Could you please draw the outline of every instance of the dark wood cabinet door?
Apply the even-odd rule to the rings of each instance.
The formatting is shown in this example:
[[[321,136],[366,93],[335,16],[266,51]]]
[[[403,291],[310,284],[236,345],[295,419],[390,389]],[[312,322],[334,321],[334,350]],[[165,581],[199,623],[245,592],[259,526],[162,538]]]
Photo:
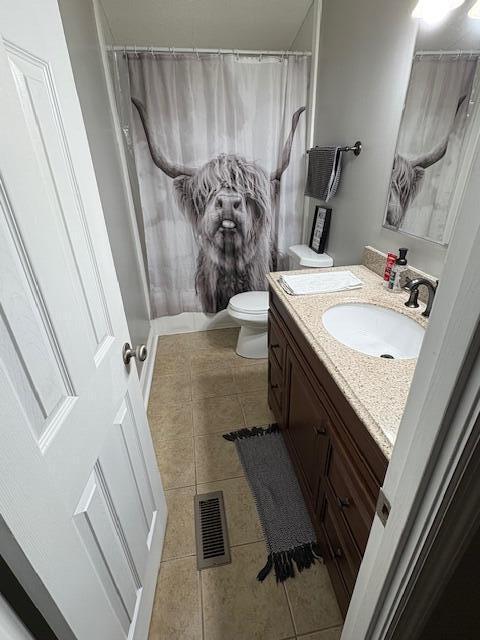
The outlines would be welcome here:
[[[374,516],[377,496],[385,474],[388,462],[378,446],[350,405],[342,392],[276,294],[271,289],[269,317],[269,403],[281,428],[300,485],[317,534],[342,612],[346,613]]]
[[[284,390],[283,383],[283,372],[274,358],[270,357],[268,364],[268,399],[269,405],[274,414],[276,421],[280,427],[282,427],[283,417],[283,394]]]
[[[272,308],[269,312],[268,339],[269,358],[276,361],[276,364],[283,370],[285,361],[286,343],[286,338],[280,324],[281,321],[277,318],[276,314]]]
[[[287,346],[286,361],[286,376],[287,408],[285,418],[285,434],[297,459],[296,469],[300,471],[302,487],[311,512],[315,512],[315,505],[320,479],[324,471],[329,443],[328,420],[307,374],[290,349]]]

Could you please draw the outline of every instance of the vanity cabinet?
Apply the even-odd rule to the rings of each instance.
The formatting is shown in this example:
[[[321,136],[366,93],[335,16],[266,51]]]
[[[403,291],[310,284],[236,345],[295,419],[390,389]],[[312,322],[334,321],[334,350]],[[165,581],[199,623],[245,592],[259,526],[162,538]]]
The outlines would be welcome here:
[[[269,350],[269,377],[268,396],[270,406],[281,429],[305,499],[342,612],[346,613],[373,520],[378,493],[383,481],[388,462],[381,450],[350,405],[297,324],[292,319],[279,297],[270,289],[270,299],[268,340]]]

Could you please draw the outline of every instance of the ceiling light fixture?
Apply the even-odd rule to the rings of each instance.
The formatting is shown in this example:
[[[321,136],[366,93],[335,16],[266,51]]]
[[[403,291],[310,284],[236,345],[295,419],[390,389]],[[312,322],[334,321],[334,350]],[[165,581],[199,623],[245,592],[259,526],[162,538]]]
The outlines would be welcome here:
[[[480,19],[480,0],[477,0],[477,1],[471,8],[468,13],[468,16],[473,19]]]
[[[450,12],[454,9],[462,5],[466,0],[419,0],[412,14],[413,18],[419,18],[431,24],[434,24],[439,22]]]

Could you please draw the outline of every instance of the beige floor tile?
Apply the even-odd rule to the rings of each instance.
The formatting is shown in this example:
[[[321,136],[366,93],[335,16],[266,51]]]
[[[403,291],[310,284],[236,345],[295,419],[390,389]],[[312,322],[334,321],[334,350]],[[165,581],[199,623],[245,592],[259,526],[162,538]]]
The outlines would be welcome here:
[[[325,629],[342,624],[342,619],[328,573],[326,566],[317,562],[312,568],[299,574],[292,580],[286,580],[285,586],[290,603],[297,635]]]
[[[298,636],[298,640],[340,640],[342,631],[342,626],[332,628],[310,634]]]
[[[200,582],[199,575],[196,569],[196,561],[194,557],[166,561],[161,564],[150,628],[149,640],[202,640],[202,633]]]
[[[234,364],[235,353],[234,350],[229,347],[223,347],[221,348],[205,349],[190,353],[188,357],[192,374],[199,373],[209,370],[223,370],[227,367]]]
[[[261,391],[266,393],[268,376],[268,364],[263,362],[254,365],[238,366],[233,368],[236,386],[238,390],[238,393],[260,392]]]
[[[234,350],[237,343],[239,328],[231,328],[227,329],[221,329],[198,332],[190,334],[190,348],[192,351],[207,350],[215,351],[216,350]]]
[[[182,333],[180,334],[159,336],[157,343],[157,354],[173,354],[189,352],[190,350],[190,334],[186,333]]]
[[[191,486],[195,485],[195,475],[194,452],[193,438],[182,438],[173,440],[164,440],[154,443],[161,475],[163,486],[165,490],[175,488]]]
[[[167,375],[158,379],[154,377],[150,391],[149,408],[155,411],[166,404],[170,404],[187,402],[191,400],[191,385],[190,376],[187,372],[183,374]]]
[[[193,399],[218,397],[219,396],[228,396],[237,393],[232,371],[224,366],[214,369],[210,369],[193,373],[191,378],[192,382],[192,395]]]
[[[276,584],[272,573],[262,584],[256,580],[256,575],[265,562],[266,552],[264,542],[232,548],[232,564],[201,571],[202,586],[205,639],[212,640],[278,640],[292,637],[294,633],[283,586]]]
[[[200,399],[193,402],[193,417],[194,431],[195,435],[201,435],[209,433],[223,433],[244,427],[244,421],[242,408],[238,399],[235,395],[225,397]]]
[[[204,493],[218,491],[223,491],[229,536],[231,546],[259,541],[264,537],[258,516],[254,500],[247,481],[245,477],[241,477],[212,483],[197,485],[197,493]]]
[[[189,361],[185,353],[181,353],[177,352],[173,353],[165,352],[167,353],[157,352],[155,360],[153,379],[155,381],[170,375],[189,375]]]
[[[220,433],[203,436],[195,437],[195,454],[197,483],[204,483],[236,477],[243,476],[243,470],[236,452],[235,444],[224,439]]]
[[[247,427],[268,424],[275,422],[275,418],[268,405],[267,395],[265,391],[261,393],[249,394],[243,394],[238,397],[244,413],[245,421]]]
[[[160,403],[150,404],[148,412],[149,423],[152,436],[155,442],[165,439],[172,439],[193,436],[193,410],[191,401],[182,404],[166,405],[161,405]]]
[[[268,358],[246,358],[237,354],[236,354],[232,361],[232,366],[249,366],[254,365],[265,364],[268,366]]]
[[[169,559],[195,555],[196,551],[195,544],[194,517],[194,504],[195,486],[169,490],[165,492],[168,509],[168,518],[164,545],[162,559],[164,561]]]

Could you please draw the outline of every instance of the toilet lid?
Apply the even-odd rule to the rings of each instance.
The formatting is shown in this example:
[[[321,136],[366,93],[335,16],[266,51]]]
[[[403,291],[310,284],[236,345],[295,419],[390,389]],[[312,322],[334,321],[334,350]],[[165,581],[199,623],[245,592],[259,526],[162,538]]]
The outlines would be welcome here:
[[[238,294],[232,297],[229,302],[229,305],[232,310],[246,314],[257,315],[265,314],[268,310],[269,306],[269,295],[267,291],[252,291]]]

